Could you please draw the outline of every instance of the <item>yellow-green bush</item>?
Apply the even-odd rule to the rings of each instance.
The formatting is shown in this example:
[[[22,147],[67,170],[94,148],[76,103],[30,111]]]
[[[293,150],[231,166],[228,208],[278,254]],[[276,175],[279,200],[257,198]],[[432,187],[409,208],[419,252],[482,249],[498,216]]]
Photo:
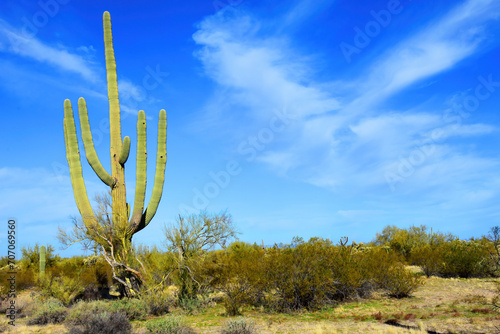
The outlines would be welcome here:
[[[414,250],[412,254],[411,259],[412,263],[420,267],[427,277],[429,277],[432,275],[438,275],[442,272],[444,264],[443,255],[442,251],[444,243],[440,244],[427,244],[419,247]]]
[[[62,323],[65,319],[67,315],[67,310],[58,299],[49,298],[42,301],[37,301],[37,306],[34,313],[30,318],[27,323],[29,325],[44,325],[50,323]]]
[[[388,246],[393,250],[403,256],[407,262],[411,263],[412,255],[413,251],[428,244],[438,244],[456,239],[456,236],[449,234],[444,234],[440,232],[433,232],[428,230],[427,226],[423,225],[419,226],[412,226],[406,229],[402,229],[395,226],[388,226],[383,229],[382,233],[377,233],[374,242],[375,245],[384,245]]]
[[[278,246],[267,249],[265,254],[264,283],[265,291],[269,293],[266,303],[268,307],[281,311],[289,311],[298,310],[303,308],[312,309],[320,307],[328,301],[328,292],[333,289],[332,272],[331,267],[332,245],[331,241],[318,238],[313,238],[306,242],[296,237],[290,245]]]
[[[484,242],[475,240],[468,241],[462,240],[455,240],[443,244],[440,248],[443,259],[443,267],[441,271],[442,276],[453,277],[457,276],[463,278],[487,276],[491,274],[490,262],[491,246]]]
[[[205,260],[203,274],[209,286],[218,291],[225,292],[224,302],[224,306],[228,315],[232,316],[240,314],[241,307],[245,304],[255,304],[262,294],[259,288],[263,275],[263,264],[264,252],[260,247],[242,242],[234,242],[229,246],[227,250],[214,252]]]
[[[402,263],[397,263],[389,268],[386,272],[384,276],[379,277],[379,286],[386,290],[390,296],[397,298],[402,298],[410,296],[419,286],[423,284],[423,280],[419,274],[414,273],[407,269],[405,267]]]
[[[370,263],[369,258],[374,249],[370,248],[357,247],[355,243],[349,246],[346,245],[347,239],[346,239],[334,248],[329,264],[332,274],[333,283],[332,288],[329,292],[329,297],[334,300],[341,301],[355,297],[364,297],[368,296],[373,288],[372,276],[370,272]]]
[[[95,261],[88,261],[83,257],[73,257],[68,259],[64,259],[54,264],[46,271],[46,275],[38,280],[38,284],[43,294],[52,297],[59,299],[64,305],[68,305],[79,299],[96,299],[100,297],[100,289],[107,288],[111,281],[111,270],[105,261],[101,258],[95,259]],[[92,287],[92,291],[88,290]]]
[[[16,266],[16,273],[15,277],[16,291],[17,294],[24,290],[35,286],[36,282],[36,276],[32,268],[28,268],[28,269]],[[10,282],[8,279],[13,275],[8,267],[3,267],[5,268],[0,269],[0,297],[5,298],[10,290]]]

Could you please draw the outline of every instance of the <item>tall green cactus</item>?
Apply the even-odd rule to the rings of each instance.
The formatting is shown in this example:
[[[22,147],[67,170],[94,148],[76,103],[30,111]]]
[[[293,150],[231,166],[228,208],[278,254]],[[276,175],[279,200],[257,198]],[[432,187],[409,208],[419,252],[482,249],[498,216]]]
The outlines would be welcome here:
[[[78,107],[82,137],[87,160],[99,178],[111,189],[113,226],[119,226],[124,227],[126,241],[130,242],[133,235],[148,225],[156,213],[162,194],[163,189],[165,168],[167,158],[166,145],[167,120],[165,110],[160,110],[158,129],[158,141],[155,178],[152,195],[149,205],[145,207],[146,175],[146,119],[144,111],[139,111],[137,123],[137,148],[136,185],[134,206],[132,215],[130,217],[130,207],[126,200],[126,191],[124,173],[124,165],[128,158],[130,150],[130,139],[127,135],[122,141],[116,66],[113,45],[110,14],[106,11],[103,15],[104,38],[109,107],[111,174],[107,172],[100,162],[94,147],[89,121],[86,102],[82,96],[78,101]],[[66,99],[64,103],[64,131],[66,147],[66,152],[76,204],[84,222],[87,227],[93,226],[96,219],[88,198],[82,173],[78,141],[72,107],[70,100]]]
[[[39,277],[43,277],[45,275],[46,259],[46,248],[43,244],[40,248],[39,259]]]

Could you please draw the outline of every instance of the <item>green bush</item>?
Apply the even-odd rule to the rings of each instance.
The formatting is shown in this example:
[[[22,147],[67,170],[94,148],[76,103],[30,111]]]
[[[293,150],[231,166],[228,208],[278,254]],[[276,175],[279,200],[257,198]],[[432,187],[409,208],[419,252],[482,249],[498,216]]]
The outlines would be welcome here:
[[[242,242],[234,242],[224,251],[213,252],[207,259],[204,264],[204,275],[207,279],[208,285],[217,291],[223,292],[225,296],[223,302],[227,315],[232,316],[240,314],[242,306],[246,304],[256,304],[262,294],[259,288],[263,274],[263,266],[264,252],[260,247]]]
[[[147,316],[147,308],[143,301],[138,299],[130,298],[123,298],[123,299],[112,301],[110,303],[110,310],[113,312],[120,312],[126,314],[127,318],[131,321],[136,320],[145,320]]]
[[[36,309],[32,316],[31,316],[27,322],[28,325],[43,325],[51,323],[57,324],[58,323],[62,323],[65,319],[67,315],[67,311],[63,304],[59,300],[52,298],[42,301],[37,301]]]
[[[426,244],[428,245],[421,246],[417,248],[413,251],[411,262],[420,267],[427,277],[434,275],[438,275],[442,272],[443,268],[444,262],[443,263],[442,245],[436,245]]]
[[[169,305],[173,304],[173,300],[170,300],[169,295],[164,291],[146,291],[146,290],[141,293],[140,299],[142,303],[146,308],[148,314],[158,316],[166,314],[169,312]]]
[[[80,280],[76,278],[65,276],[56,276],[51,270],[47,270],[45,276],[39,279],[38,283],[42,293],[44,296],[49,297],[55,298],[62,302],[65,305],[70,305],[75,299],[79,295],[83,292],[85,287],[81,285]]]
[[[149,333],[160,334],[191,334],[195,333],[194,330],[186,325],[182,318],[175,316],[167,316],[162,318],[153,320],[147,322],[145,326]]]
[[[186,298],[182,299],[178,299],[177,302],[178,306],[182,308],[183,312],[184,313],[188,315],[193,315],[198,313],[199,311],[204,309],[206,305],[203,302],[203,301],[198,298],[188,299],[190,298]]]
[[[232,319],[226,322],[224,325],[223,329],[221,330],[221,334],[252,334],[256,333],[256,329],[252,321],[251,321],[241,318],[237,319]]]
[[[156,286],[161,289],[165,289],[169,286],[173,284],[173,277],[172,273],[177,267],[175,260],[174,254],[167,252],[162,252],[155,246],[152,247],[140,245],[135,248],[135,253],[137,257],[147,269],[147,271],[143,273],[148,283],[152,286]]]
[[[328,292],[332,290],[332,272],[329,265],[331,259],[332,243],[328,240],[313,238],[306,242],[299,238],[295,238],[291,245],[277,246],[266,250],[263,287],[269,293],[266,303],[267,307],[280,311],[291,311],[303,309],[314,309],[326,304]]]
[[[443,267],[441,271],[441,274],[446,277],[455,277],[457,276],[462,278],[477,277],[482,277],[489,276],[491,272],[490,263],[490,245],[480,241],[473,240],[469,241],[459,240],[453,240],[453,241],[443,244],[441,249],[443,260]]]
[[[428,231],[428,228],[424,225],[419,226],[421,227],[414,226],[404,229],[399,228],[393,225],[394,226],[386,226],[381,233],[377,233],[374,243],[376,245],[382,245],[389,246],[394,251],[404,257],[407,262],[411,262],[413,251],[424,245],[448,242],[457,238],[451,234],[444,234],[440,232],[436,232]]]
[[[419,286],[423,284],[423,280],[419,275],[414,273],[407,269],[405,267],[402,263],[399,263],[390,268],[380,280],[378,283],[383,288],[388,291],[389,295],[396,298],[402,298],[410,296]]]
[[[87,258],[78,256],[70,258],[65,258],[54,264],[46,271],[46,275],[38,281],[39,286],[42,292],[45,296],[57,298],[66,305],[69,305],[80,299],[96,299],[100,297],[99,288],[107,288],[111,278],[111,273],[109,267],[102,258],[98,257],[92,261]],[[93,292],[87,288],[93,288],[94,293],[86,296],[86,292]]]
[[[69,326],[69,330],[68,334],[132,334],[132,327],[125,314],[118,312],[112,312],[110,313],[105,311],[95,314],[91,314],[82,321],[80,325],[73,324]]]
[[[113,312],[111,302],[107,301],[92,301],[90,302],[80,301],[75,304],[69,309],[69,313],[66,320],[67,323],[78,326],[79,325],[84,325],[87,320],[91,318],[95,314],[106,312],[111,313]]]
[[[83,325],[82,320],[89,318],[92,314],[103,313],[105,312],[110,313],[124,313],[129,321],[140,320],[145,320],[147,317],[147,310],[145,305],[140,299],[124,299],[111,301],[92,301],[90,302],[80,301],[72,306],[69,311],[67,322],[77,325]]]
[[[371,249],[366,249],[358,248],[355,244],[347,246],[347,239],[335,247],[332,258],[329,265],[332,272],[332,288],[329,293],[329,298],[334,300],[341,301],[356,297],[367,297],[373,288],[370,278],[368,265],[369,265],[368,256]]]
[[[18,293],[23,290],[27,289],[36,285],[36,280],[34,270],[30,268],[27,269],[22,267],[16,266],[17,275],[16,276],[16,292]],[[10,282],[8,280],[12,274],[9,272],[13,272],[7,267],[3,267],[5,268],[0,269],[0,297],[5,298],[10,290]]]

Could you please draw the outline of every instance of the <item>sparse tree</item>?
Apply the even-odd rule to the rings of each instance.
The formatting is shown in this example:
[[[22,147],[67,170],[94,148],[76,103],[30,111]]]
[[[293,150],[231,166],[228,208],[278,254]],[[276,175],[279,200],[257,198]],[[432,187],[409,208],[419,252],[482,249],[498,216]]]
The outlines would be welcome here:
[[[114,280],[119,283],[121,295],[130,296],[136,295],[139,291],[139,287],[144,283],[143,274],[133,266],[140,264],[144,272],[145,270],[140,261],[135,257],[133,248],[124,243],[126,240],[127,228],[122,224],[116,223],[117,221],[112,219],[112,206],[110,193],[95,196],[96,207],[94,220],[85,222],[82,218],[73,217],[73,227],[71,231],[67,232],[59,227],[58,239],[66,248],[76,243],[81,243],[84,249],[97,251],[98,250],[111,267]]]
[[[231,215],[224,211],[218,214],[208,214],[205,210],[199,214],[186,217],[179,215],[174,225],[165,228],[166,243],[168,250],[175,254],[178,269],[177,276],[177,282],[179,286],[179,299],[182,300],[195,298],[200,285],[196,278],[196,266],[204,253],[217,247],[218,246],[224,248],[229,241],[236,238],[237,232],[233,224]]]

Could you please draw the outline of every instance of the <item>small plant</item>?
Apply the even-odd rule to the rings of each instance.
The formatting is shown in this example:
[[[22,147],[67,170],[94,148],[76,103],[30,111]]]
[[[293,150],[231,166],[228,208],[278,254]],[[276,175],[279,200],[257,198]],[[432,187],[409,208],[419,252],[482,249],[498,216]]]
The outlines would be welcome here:
[[[223,334],[252,334],[256,333],[256,330],[253,322],[245,319],[243,318],[239,318],[237,319],[232,319],[226,322],[221,332]]]
[[[97,333],[102,334],[127,334],[132,333],[132,327],[128,320],[126,314],[119,312],[105,312],[93,314],[87,319],[87,321],[80,326],[76,325],[72,325],[69,329],[69,334],[93,334]]]
[[[169,316],[154,320],[146,322],[146,328],[149,333],[160,334],[191,334],[195,333],[194,330],[186,325],[182,318],[175,316]]]
[[[60,301],[56,299],[52,298],[43,302],[39,302],[35,311],[32,317],[28,320],[27,325],[43,325],[51,323],[56,324],[61,323],[65,320],[67,313],[66,309]]]

